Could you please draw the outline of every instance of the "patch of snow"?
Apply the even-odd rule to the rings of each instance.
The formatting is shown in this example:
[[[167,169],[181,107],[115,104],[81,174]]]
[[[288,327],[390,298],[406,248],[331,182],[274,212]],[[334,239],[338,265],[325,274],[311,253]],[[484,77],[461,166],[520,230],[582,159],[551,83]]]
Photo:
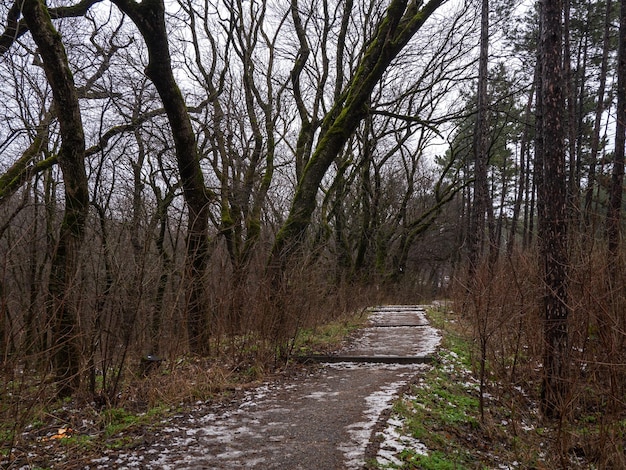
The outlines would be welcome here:
[[[404,449],[409,448],[418,454],[426,455],[428,451],[427,447],[421,442],[413,437],[404,435],[400,432],[404,425],[404,421],[397,416],[392,416],[388,421],[387,426],[382,433],[382,439],[377,456],[377,462],[382,465],[394,465],[399,466],[403,463],[397,457]]]
[[[371,370],[405,370],[420,371],[426,364],[407,364],[385,363],[369,363],[365,362],[361,363],[349,362],[338,362],[336,363],[323,363],[325,367],[341,370],[354,370],[358,369]]]
[[[308,398],[318,400],[326,400],[326,397],[330,397],[337,396],[341,393],[338,392],[334,392],[319,391],[303,396],[302,399]]]
[[[518,468],[519,466],[519,462],[515,461],[514,461],[509,464],[499,464],[498,467],[499,469],[504,470],[510,470],[513,468]]]
[[[479,391],[480,388],[478,383],[472,382],[465,382],[461,384],[466,390]]]
[[[346,469],[359,469],[363,467],[363,456],[367,445],[370,439],[373,428],[382,412],[390,407],[400,388],[406,384],[406,380],[391,383],[386,385],[380,390],[371,394],[365,398],[367,406],[364,413],[365,420],[360,422],[354,423],[346,427],[351,438],[349,442],[340,444],[339,449],[344,453]],[[413,367],[408,369],[401,377],[414,374],[417,367]],[[421,365],[420,369],[424,369],[425,365]]]

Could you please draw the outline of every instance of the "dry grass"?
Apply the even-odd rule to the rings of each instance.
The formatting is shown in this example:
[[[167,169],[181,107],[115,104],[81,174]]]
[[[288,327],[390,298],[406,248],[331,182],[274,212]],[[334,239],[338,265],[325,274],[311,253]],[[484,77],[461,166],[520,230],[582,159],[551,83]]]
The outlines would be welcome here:
[[[600,245],[588,251],[571,253],[573,261],[568,280],[571,312],[568,323],[569,339],[569,392],[560,421],[544,423],[553,431],[554,439],[551,450],[565,463],[574,454],[598,468],[626,468],[625,452],[626,416],[626,314],[626,266],[623,259],[610,260],[616,264],[611,267]],[[523,405],[509,397],[519,396],[519,389],[535,403],[539,402],[543,346],[542,300],[543,290],[536,256],[517,254],[508,259],[501,260],[491,273],[485,268],[481,268],[474,279],[456,285],[455,304],[460,311],[474,345],[473,360],[475,371],[486,385],[498,384],[501,395],[497,398],[513,411],[521,412]]]
[[[44,463],[51,453],[57,455],[63,465],[80,465],[69,460],[71,454],[96,455],[107,447],[121,448],[132,446],[145,430],[158,425],[162,417],[200,402],[228,401],[272,376],[289,374],[303,367],[298,364],[277,360],[279,345],[269,334],[267,319],[260,318],[267,306],[255,297],[246,302],[246,315],[239,318],[239,326],[229,332],[227,323],[212,340],[211,355],[206,357],[190,356],[181,348],[180,341],[162,344],[163,360],[156,363],[148,373],[144,373],[142,347],[133,344],[122,354],[109,358],[105,384],[101,368],[96,376],[95,394],[86,388],[71,399],[60,402],[54,398],[54,384],[45,367],[35,368],[26,373],[18,372],[26,355],[5,366],[0,392],[0,461],[16,463],[28,461]],[[303,277],[283,304],[289,305],[291,318],[290,354],[304,350],[317,351],[332,349],[365,319],[362,307],[376,300],[362,287],[332,287],[321,277],[311,276],[306,283]],[[58,429],[72,429],[57,441],[50,437],[58,434]],[[118,386],[112,386],[118,376]],[[96,360],[98,367],[105,362]]]

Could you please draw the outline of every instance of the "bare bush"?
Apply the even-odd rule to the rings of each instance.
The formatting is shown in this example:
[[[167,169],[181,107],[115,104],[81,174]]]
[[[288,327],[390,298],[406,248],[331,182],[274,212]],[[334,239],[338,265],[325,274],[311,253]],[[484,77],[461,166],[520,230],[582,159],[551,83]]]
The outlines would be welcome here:
[[[600,242],[590,249],[573,253],[572,259],[576,260],[568,280],[571,291],[571,317],[568,322],[569,340],[569,392],[561,420],[555,423],[544,422],[555,430],[554,450],[564,459],[573,454],[579,455],[603,468],[618,468],[624,465],[623,441],[619,437],[623,431],[626,385],[626,359],[624,313],[626,306],[626,281],[624,259],[614,260],[619,266],[619,276],[611,276],[607,264],[607,250]],[[455,304],[463,306],[462,314],[475,346],[475,368],[482,378],[482,391],[487,391],[509,407],[519,427],[522,417],[528,417],[528,406],[539,401],[543,347],[541,297],[543,287],[533,254],[516,252],[496,265],[491,273],[485,266],[478,270],[474,278],[455,285]],[[466,285],[474,286],[469,292]]]

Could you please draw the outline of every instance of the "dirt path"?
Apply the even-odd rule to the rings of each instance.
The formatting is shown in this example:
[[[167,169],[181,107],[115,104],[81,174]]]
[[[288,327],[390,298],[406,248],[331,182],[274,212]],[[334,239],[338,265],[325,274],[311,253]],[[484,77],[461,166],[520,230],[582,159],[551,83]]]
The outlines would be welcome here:
[[[341,353],[350,358],[360,358],[355,361],[324,364],[296,380],[280,383],[270,383],[249,392],[235,409],[200,407],[192,413],[177,416],[162,430],[150,438],[146,444],[128,452],[107,455],[93,461],[91,468],[206,469],[254,468],[271,469],[359,469],[365,465],[365,450],[372,438],[372,432],[395,396],[425,365],[421,364],[423,357],[433,352],[439,341],[438,333],[426,323],[423,306],[387,306],[375,309],[371,317],[371,326],[363,330],[358,340]],[[393,363],[377,362],[382,357]],[[364,362],[369,358],[374,362]]]

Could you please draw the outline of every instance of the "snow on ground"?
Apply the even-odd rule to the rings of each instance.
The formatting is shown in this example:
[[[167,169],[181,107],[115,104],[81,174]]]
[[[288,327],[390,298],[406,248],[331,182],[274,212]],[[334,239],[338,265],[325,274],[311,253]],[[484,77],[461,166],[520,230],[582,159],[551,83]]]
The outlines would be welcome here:
[[[337,368],[342,368],[342,370],[374,368],[379,369],[383,367],[387,370],[399,371],[397,376],[400,380],[383,385],[381,389],[364,397],[366,407],[362,415],[362,420],[349,425],[347,429],[350,440],[339,444],[338,448],[345,454],[345,469],[361,469],[363,465],[363,456],[372,435],[372,431],[383,411],[389,408],[403,386],[420,371],[428,367],[424,364],[404,365],[387,364],[383,366],[379,364],[360,364],[341,363],[337,364],[328,364],[328,367]]]
[[[402,463],[396,456],[407,448],[411,448],[415,453],[427,455],[428,450],[425,445],[418,440],[409,436],[403,435],[399,431],[404,427],[404,422],[393,415],[387,422],[387,426],[382,433],[383,440],[380,445],[377,455],[377,462],[383,465],[401,465]]]
[[[238,468],[343,468],[347,470],[363,468],[366,448],[382,412],[389,408],[403,386],[428,366],[422,364],[334,363],[322,365],[322,369],[288,383],[268,383],[247,392],[237,407],[232,409],[212,409],[200,405],[190,412],[165,423],[165,427],[155,433],[151,442],[130,451],[107,455],[93,461],[93,468],[131,469],[136,468],[156,469],[213,468],[217,469]],[[424,356],[434,352],[440,340],[438,332],[426,324],[422,308],[389,306],[376,309],[371,316],[374,325],[384,322],[397,311],[396,322],[403,323],[413,315],[413,321],[421,325],[412,327],[375,327],[366,329],[363,338],[351,351],[378,352],[393,347],[399,348],[392,355]],[[408,446],[420,450],[419,442],[398,435],[399,421],[391,419],[388,423],[379,455],[381,462],[394,463],[393,454]],[[384,336],[367,333],[371,329],[385,330]]]

